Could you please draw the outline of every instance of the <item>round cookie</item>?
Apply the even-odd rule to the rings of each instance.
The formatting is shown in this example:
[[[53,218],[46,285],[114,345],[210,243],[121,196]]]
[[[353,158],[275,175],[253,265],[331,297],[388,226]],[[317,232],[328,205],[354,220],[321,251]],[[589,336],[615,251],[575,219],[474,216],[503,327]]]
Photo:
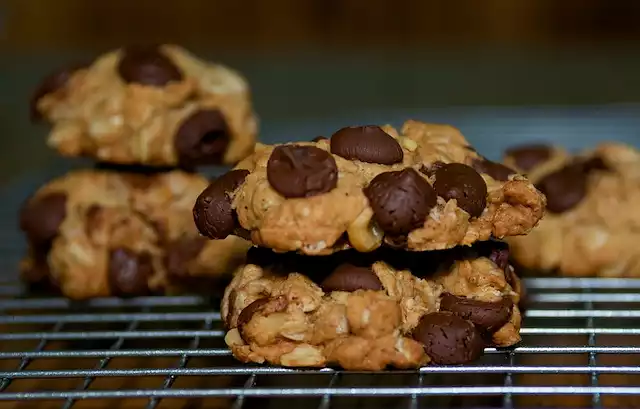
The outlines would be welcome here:
[[[640,275],[640,252],[635,244],[640,238],[640,219],[634,209],[640,201],[640,152],[629,146],[608,141],[593,149],[573,156],[556,147],[547,147],[547,155],[542,155],[542,145],[537,145],[537,158],[522,159],[528,154],[529,147],[515,147],[506,152],[505,163],[526,162],[529,166],[527,171],[531,180],[547,197],[547,213],[536,228],[526,236],[509,238],[513,259],[524,268],[538,272],[556,272],[571,276],[595,276],[612,277]]]
[[[319,137],[310,142],[297,142],[273,146],[258,144],[253,154],[240,162],[228,177],[235,181],[231,186],[224,177],[215,182],[200,195],[194,207],[194,219],[201,234],[219,240],[232,233],[251,238],[252,243],[282,252],[295,251],[310,255],[327,254],[349,248],[368,253],[383,245],[415,251],[439,250],[486,240],[528,233],[544,214],[545,198],[527,179],[504,166],[487,160],[475,152],[460,133],[453,127],[408,121],[399,132],[390,126],[367,126],[342,128],[329,139]]]
[[[29,242],[29,253],[20,265],[23,279],[32,283],[48,283],[58,288],[67,297],[78,299],[116,295],[126,296],[173,292],[192,285],[200,280],[216,281],[230,273],[245,261],[245,254],[250,244],[241,238],[233,237],[218,241],[210,241],[201,237],[193,226],[191,212],[193,200],[209,182],[201,176],[180,171],[151,174],[126,173],[101,170],[84,170],[70,173],[45,185],[26,201],[20,213],[20,226]]]
[[[248,263],[237,271],[223,298],[221,313],[227,328],[225,341],[236,358],[244,362],[267,363],[292,367],[315,367],[338,366],[351,370],[381,370],[386,367],[413,368],[429,363],[445,365],[469,363],[481,355],[485,346],[510,346],[520,341],[519,283],[514,275],[508,274],[493,261],[496,257],[495,243],[483,243],[474,247],[434,252],[412,253],[383,249],[364,255],[352,250],[314,258],[290,253],[277,254],[267,249],[253,248],[248,252]]]
[[[249,90],[246,80],[238,73],[224,66],[199,60],[182,48],[172,45],[128,47],[107,53],[90,64],[78,64],[54,73],[44,79],[34,93],[31,102],[31,112],[34,119],[45,118],[53,127],[47,143],[64,156],[86,156],[104,162],[153,166],[177,166],[191,168],[202,165],[233,164],[245,157],[253,148],[257,131],[257,119],[252,109]]]

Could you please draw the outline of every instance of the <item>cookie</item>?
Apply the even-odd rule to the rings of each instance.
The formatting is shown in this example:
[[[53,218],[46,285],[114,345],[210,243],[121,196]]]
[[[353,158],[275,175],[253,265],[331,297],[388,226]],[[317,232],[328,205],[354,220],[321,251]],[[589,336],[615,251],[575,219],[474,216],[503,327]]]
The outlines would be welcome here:
[[[29,253],[20,266],[23,279],[32,283],[50,283],[68,297],[78,299],[115,295],[122,296],[141,295],[172,292],[199,280],[217,280],[231,272],[244,262],[249,243],[238,237],[230,237],[226,240],[210,241],[200,237],[191,220],[191,208],[196,196],[209,183],[204,177],[176,170],[157,174],[142,174],[115,172],[103,170],[84,170],[70,173],[45,185],[26,201],[20,212],[20,227],[29,242]]]
[[[601,144],[594,149],[573,156],[561,148],[541,145],[515,147],[507,151],[505,162],[518,167],[526,173],[547,198],[547,214],[535,229],[527,236],[509,238],[514,260],[524,268],[544,273],[556,272],[571,276],[596,276],[611,277],[640,275],[640,252],[635,244],[640,238],[640,218],[635,210],[640,200],[640,153],[635,148],[617,143],[610,142]]]
[[[289,253],[281,254],[255,247],[249,251],[247,264],[237,271],[223,298],[221,313],[227,329],[225,341],[236,358],[244,362],[267,363],[291,367],[316,367],[337,366],[352,370],[381,370],[386,367],[413,368],[429,363],[447,365],[468,363],[480,357],[485,346],[510,346],[520,341],[519,287],[515,275],[505,273],[507,264],[498,265],[503,243],[489,242],[465,248],[435,252],[408,253],[384,248],[365,255],[351,250],[327,256],[311,257]]]
[[[283,252],[296,251],[310,255],[327,254],[350,247],[365,253],[384,245],[415,251],[440,250],[485,240],[529,233],[544,213],[545,198],[527,179],[503,165],[488,161],[472,149],[462,135],[453,127],[407,121],[399,132],[390,126],[372,126],[350,127],[339,130],[329,138],[316,138],[310,142],[298,142],[272,146],[258,144],[253,154],[202,192],[194,207],[194,218],[200,233],[217,240],[235,234],[250,238],[254,244]]]
[[[178,46],[164,45],[149,47],[128,47],[107,53],[90,64],[77,64],[56,72],[45,78],[35,91],[31,100],[31,110],[33,119],[46,119],[53,127],[47,143],[61,154],[68,156],[85,156],[104,162],[153,166],[179,166],[191,168],[202,165],[234,164],[248,154],[253,147],[257,130],[257,119],[252,109],[249,90],[246,80],[238,73],[224,66],[200,60]]]

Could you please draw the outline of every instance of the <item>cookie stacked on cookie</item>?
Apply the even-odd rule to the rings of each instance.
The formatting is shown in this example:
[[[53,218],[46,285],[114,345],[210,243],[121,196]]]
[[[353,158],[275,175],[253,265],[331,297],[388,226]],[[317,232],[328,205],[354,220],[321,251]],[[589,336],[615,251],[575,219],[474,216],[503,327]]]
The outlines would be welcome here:
[[[141,295],[176,291],[191,283],[223,276],[243,262],[249,243],[237,236],[219,241],[203,240],[193,226],[191,215],[193,200],[209,183],[207,178],[193,172],[199,165],[233,165],[251,152],[255,143],[257,120],[253,112],[247,83],[241,75],[224,66],[203,61],[177,46],[164,45],[148,47],[130,47],[109,52],[89,64],[79,64],[52,74],[43,80],[31,99],[31,118],[48,122],[51,126],[47,144],[64,156],[93,158],[99,164],[93,169],[74,171],[45,185],[25,202],[20,215],[20,226],[28,239],[29,251],[21,266],[22,276],[31,283],[45,283],[59,288],[64,295],[77,299],[114,295]]]
[[[234,234],[251,240],[265,257],[252,259],[238,271],[224,295],[222,315],[229,330],[225,339],[235,357],[246,362],[266,362],[288,366],[317,366],[338,365],[348,369],[381,369],[387,366],[410,368],[430,362],[438,364],[460,364],[476,359],[486,345],[509,346],[519,341],[520,314],[517,306],[522,288],[508,263],[507,247],[494,239],[529,233],[543,215],[547,200],[526,178],[507,167],[488,160],[477,153],[454,127],[407,121],[399,131],[389,126],[348,127],[337,131],[330,137],[273,146],[257,145],[255,152],[203,190],[193,209],[195,223],[202,235],[218,240]]]

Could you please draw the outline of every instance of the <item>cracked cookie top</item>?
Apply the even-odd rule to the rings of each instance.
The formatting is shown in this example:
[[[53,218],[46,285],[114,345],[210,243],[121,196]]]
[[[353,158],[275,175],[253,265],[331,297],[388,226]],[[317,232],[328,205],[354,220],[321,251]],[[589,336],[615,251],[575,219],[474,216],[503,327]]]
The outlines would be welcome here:
[[[360,126],[340,129],[329,138],[317,138],[310,142],[296,142],[272,146],[259,144],[252,154],[202,192],[194,207],[194,219],[200,233],[216,240],[234,234],[250,238],[254,244],[280,251],[296,251],[307,254],[326,254],[350,248],[365,253],[384,245],[416,251],[444,249],[485,240],[528,233],[544,214],[545,198],[527,179],[506,166],[489,161],[477,153],[454,127],[407,121],[399,131],[390,126]]]
[[[253,147],[257,130],[257,120],[252,109],[247,81],[238,73],[222,65],[202,61],[178,46],[163,45],[142,47],[126,47],[105,54],[90,64],[77,64],[53,73],[44,79],[35,91],[31,100],[31,114],[33,119],[46,119],[53,127],[47,143],[65,156],[87,156],[99,161],[123,164],[141,164],[151,166],[179,166],[191,168],[202,165],[233,164],[247,155]]]

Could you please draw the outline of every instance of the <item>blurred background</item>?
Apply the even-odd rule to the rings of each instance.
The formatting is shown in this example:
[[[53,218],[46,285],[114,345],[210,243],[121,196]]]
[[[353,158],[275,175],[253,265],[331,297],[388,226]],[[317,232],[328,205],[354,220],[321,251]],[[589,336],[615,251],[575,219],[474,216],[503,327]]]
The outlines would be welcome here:
[[[640,111],[634,103],[640,102],[640,1],[628,0],[471,0],[465,1],[383,0],[189,0],[173,1],[151,0],[5,0],[0,3],[0,144],[3,154],[0,164],[0,183],[21,183],[32,174],[50,176],[75,163],[59,158],[44,145],[47,128],[28,123],[27,99],[40,78],[55,68],[76,60],[91,58],[114,47],[132,43],[165,42],[179,43],[202,57],[227,64],[242,71],[252,84],[256,109],[262,120],[262,139],[269,141],[307,139],[348,124],[390,122],[398,124],[408,117],[455,124],[489,157],[498,157],[503,145],[531,139],[558,140],[575,149],[603,138],[617,138],[633,143],[640,140]]]

